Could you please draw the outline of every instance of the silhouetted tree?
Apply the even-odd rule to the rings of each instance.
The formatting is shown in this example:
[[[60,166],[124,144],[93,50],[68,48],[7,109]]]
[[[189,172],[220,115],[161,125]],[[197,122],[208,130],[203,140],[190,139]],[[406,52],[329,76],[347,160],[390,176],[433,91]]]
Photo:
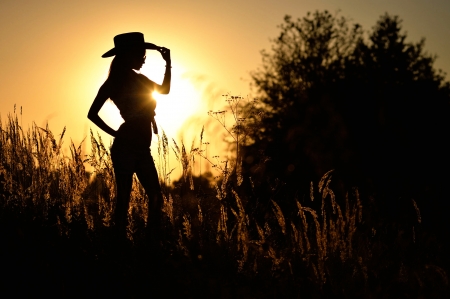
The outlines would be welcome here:
[[[271,51],[262,51],[262,68],[252,73],[253,86],[259,97],[260,107],[265,113],[265,118],[252,135],[252,143],[246,147],[246,161],[255,162],[246,164],[247,171],[252,172],[252,165],[258,161],[258,152],[263,151],[271,160],[265,164],[264,175],[291,183],[307,183],[312,179],[316,179],[331,169],[337,169],[349,183],[359,185],[370,184],[374,189],[397,196],[406,192],[417,192],[445,182],[439,171],[449,165],[445,137],[449,132],[448,114],[449,110],[450,88],[444,74],[433,67],[435,57],[424,52],[424,39],[417,43],[406,42],[407,35],[402,31],[400,19],[387,14],[381,17],[371,32],[365,33],[359,25],[325,11],[309,14],[303,18],[294,20],[288,15],[280,27],[281,33],[273,42]]]

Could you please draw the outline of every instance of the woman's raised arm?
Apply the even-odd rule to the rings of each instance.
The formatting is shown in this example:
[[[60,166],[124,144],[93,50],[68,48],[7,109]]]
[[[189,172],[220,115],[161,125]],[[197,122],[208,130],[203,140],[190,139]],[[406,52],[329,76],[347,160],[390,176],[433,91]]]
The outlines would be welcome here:
[[[161,94],[167,94],[170,92],[171,78],[171,61],[170,50],[166,48],[162,47],[161,46],[158,50],[161,54],[163,58],[166,62],[166,66],[165,73],[163,81],[161,85],[157,84],[156,85],[156,91]]]

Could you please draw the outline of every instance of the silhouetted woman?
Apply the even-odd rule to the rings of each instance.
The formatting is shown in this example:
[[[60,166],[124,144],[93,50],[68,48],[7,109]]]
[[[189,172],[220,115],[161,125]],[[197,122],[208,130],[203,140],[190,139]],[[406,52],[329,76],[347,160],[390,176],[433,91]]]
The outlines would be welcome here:
[[[102,57],[108,57],[115,56],[111,64],[108,78],[101,87],[90,108],[88,118],[104,131],[115,137],[111,150],[111,155],[116,179],[117,197],[114,219],[115,224],[120,238],[126,238],[127,215],[132,184],[132,178],[135,172],[149,199],[149,211],[147,223],[153,237],[159,233],[162,196],[156,169],[150,151],[150,146],[152,138],[152,130],[157,135],[157,129],[154,117],[155,113],[156,103],[152,96],[153,91],[163,94],[168,94],[170,90],[171,72],[171,63],[170,50],[144,41],[143,33],[133,32],[118,35],[114,37],[114,48],[102,55]],[[160,85],[152,81],[145,76],[134,71],[140,69],[145,61],[146,48],[159,51],[166,62],[166,69],[162,85]],[[108,98],[112,100],[118,108],[124,121],[117,131],[108,126],[98,115],[101,108]]]

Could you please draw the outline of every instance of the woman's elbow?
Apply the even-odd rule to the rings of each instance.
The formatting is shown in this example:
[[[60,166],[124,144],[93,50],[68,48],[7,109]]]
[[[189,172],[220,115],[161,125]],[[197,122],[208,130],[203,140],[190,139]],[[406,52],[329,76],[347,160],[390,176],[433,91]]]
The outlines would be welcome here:
[[[87,118],[92,121],[94,121],[94,120],[96,117],[97,116],[96,113],[95,113],[91,111],[89,111],[87,115]]]
[[[158,94],[165,95],[169,94],[170,90],[170,88],[166,88],[162,89],[159,89],[157,92]]]
[[[162,94],[169,94],[171,87],[171,85],[169,84],[165,85],[163,85],[162,92]]]

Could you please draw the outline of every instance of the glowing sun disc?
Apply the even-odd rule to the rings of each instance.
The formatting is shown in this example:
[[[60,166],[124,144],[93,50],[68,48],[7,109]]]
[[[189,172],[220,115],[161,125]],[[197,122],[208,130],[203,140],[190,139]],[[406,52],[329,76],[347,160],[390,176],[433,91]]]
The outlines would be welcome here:
[[[183,123],[194,114],[199,113],[199,109],[201,105],[201,98],[200,94],[187,76],[183,75],[185,73],[181,67],[174,65],[172,72],[172,76],[170,94],[164,95],[154,92],[153,95],[157,102],[156,112],[156,116],[155,118],[159,128],[165,131],[166,135],[170,138],[175,138],[182,130]],[[141,72],[146,75],[146,70],[144,67]]]

